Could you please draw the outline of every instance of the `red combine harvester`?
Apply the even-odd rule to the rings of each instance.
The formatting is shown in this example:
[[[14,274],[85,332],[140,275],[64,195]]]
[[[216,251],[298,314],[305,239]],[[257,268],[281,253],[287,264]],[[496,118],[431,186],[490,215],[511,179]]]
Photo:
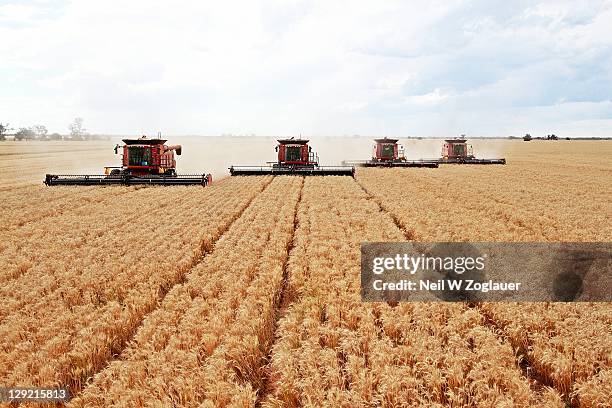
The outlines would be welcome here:
[[[375,144],[373,148],[372,159],[365,161],[344,161],[343,164],[350,164],[365,167],[420,167],[437,168],[439,163],[435,160],[408,160],[405,158],[403,145],[397,143],[399,139],[390,139],[385,137],[381,139],[375,139]]]
[[[269,166],[232,166],[229,168],[231,176],[248,175],[302,175],[306,176],[317,175],[328,175],[349,176],[354,177],[355,168],[352,166],[320,166],[318,157],[308,145],[309,140],[297,139],[291,138],[289,139],[279,139],[276,148],[278,154],[278,158],[276,162],[268,162]]]
[[[105,167],[105,175],[59,175],[47,174],[44,182],[47,186],[62,185],[200,185],[206,186],[212,182],[211,174],[193,175],[176,175],[176,163],[174,153],[180,156],[182,148],[180,145],[166,145],[164,139],[148,139],[144,136],[138,139],[123,139],[124,146],[115,145],[115,155],[122,148],[122,167]]]
[[[459,164],[506,164],[505,158],[487,159],[479,159],[474,157],[472,146],[467,144],[467,140],[463,137],[459,138],[451,139],[446,139],[442,149],[442,158],[438,160],[438,163]]]

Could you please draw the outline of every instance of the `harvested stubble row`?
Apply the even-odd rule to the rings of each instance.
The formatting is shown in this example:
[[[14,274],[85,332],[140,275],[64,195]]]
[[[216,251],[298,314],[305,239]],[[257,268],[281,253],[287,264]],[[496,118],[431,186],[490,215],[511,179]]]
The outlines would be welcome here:
[[[13,239],[26,239],[19,246],[19,250],[37,257],[29,270],[3,287],[3,312],[5,316],[0,327],[0,383],[9,384],[50,386],[59,385],[78,391],[85,380],[103,367],[113,354],[120,352],[142,321],[172,286],[181,281],[191,268],[270,181],[270,176],[254,179],[228,179],[206,188],[145,189],[132,192],[113,207],[102,205],[82,208],[53,220],[63,226],[55,235],[47,234],[40,223],[18,229]],[[62,259],[61,250],[67,248],[71,256]],[[114,213],[116,224],[106,233]],[[39,299],[30,299],[29,292],[34,293]],[[41,255],[50,257],[44,262],[40,261]],[[94,221],[96,216],[102,218],[99,224]],[[64,228],[71,230],[69,234],[63,235]],[[23,304],[22,298],[29,298],[28,303]]]
[[[351,178],[306,179],[298,215],[298,224],[289,261],[287,296],[292,303],[279,323],[269,369],[270,376],[262,403],[265,407],[298,406],[441,406],[449,403],[455,406],[559,406],[561,399],[552,389],[540,395],[532,392],[509,345],[501,342],[484,324],[484,319],[477,311],[458,304],[429,304],[403,305],[393,308],[388,305],[362,303],[359,292],[359,243],[370,241],[399,241],[405,238],[394,222]]]
[[[434,176],[427,171],[406,173],[400,180],[398,170],[382,169],[383,175],[366,170],[358,174],[358,182],[385,208],[394,216],[411,237],[417,240],[433,242],[444,241],[609,241],[612,234],[608,220],[612,217],[612,207],[607,199],[612,193],[612,188],[604,176],[610,172],[610,166],[592,167],[589,172],[575,168],[584,164],[558,166],[548,164],[544,174],[538,175],[536,182],[524,183],[529,175],[523,172],[536,172],[533,162],[526,162],[520,171],[509,166],[503,169],[463,168],[453,167]],[[612,339],[611,335],[610,304],[552,304],[540,303],[516,304],[479,304],[480,310],[512,345],[516,352],[530,364],[529,371],[539,381],[555,387],[565,400],[583,406],[592,406],[588,401],[596,401],[609,393],[594,394],[591,386],[589,396],[582,399],[580,394],[589,378],[612,367],[610,355]],[[585,191],[596,191],[601,194],[585,196]],[[498,188],[490,187],[504,180]]]
[[[174,287],[165,298],[161,306],[146,318],[133,340],[120,357],[95,377],[93,383],[84,389],[83,393],[71,402],[70,406],[173,406],[224,405],[230,403],[242,405],[253,405],[257,397],[256,392],[262,382],[262,371],[273,337],[275,320],[283,284],[283,271],[294,228],[294,218],[302,184],[302,177],[276,177],[272,183],[258,196],[215,245],[214,250],[206,256],[202,262],[189,273],[185,282]],[[270,211],[270,203],[275,203],[275,211]]]

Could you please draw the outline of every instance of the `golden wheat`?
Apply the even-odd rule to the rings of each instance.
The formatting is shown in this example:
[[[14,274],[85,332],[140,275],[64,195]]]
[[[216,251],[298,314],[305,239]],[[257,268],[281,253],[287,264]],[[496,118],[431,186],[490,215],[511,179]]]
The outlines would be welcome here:
[[[320,406],[399,406],[403,405],[516,406],[550,405],[562,401],[553,390],[544,397],[535,394],[522,374],[512,348],[501,341],[484,323],[484,315],[461,304],[411,304],[395,307],[363,304],[359,296],[359,242],[402,240],[403,234],[373,200],[350,179],[307,179],[298,212],[299,227],[294,240],[296,245],[290,255],[288,295],[294,300],[287,314],[280,321],[270,367],[270,385],[264,406],[299,406],[309,404]]]
[[[161,307],[146,319],[129,347],[122,356],[99,374],[79,398],[72,401],[73,406],[106,406],[117,403],[131,405],[139,403],[174,403],[184,406],[196,406],[205,399],[221,406],[244,397],[254,405],[257,391],[262,381],[262,368],[273,338],[276,306],[283,281],[283,267],[293,232],[293,221],[302,179],[290,177],[275,179],[251,204],[215,245],[214,250],[196,267],[190,272],[185,283],[174,287],[166,297]],[[271,202],[280,204],[273,213],[268,210]]]
[[[573,144],[537,144],[530,146],[518,144],[519,155],[505,167],[445,166],[438,169],[409,172],[393,169],[359,172],[357,180],[382,207],[394,216],[408,238],[423,241],[609,241],[612,236],[612,206],[608,197],[612,196],[612,186],[609,182],[612,169],[603,157],[612,152],[610,143],[577,142]],[[509,339],[516,351],[522,355],[534,370],[567,399],[572,395],[575,400],[580,399],[574,385],[592,376],[600,369],[611,365],[609,353],[612,343],[612,337],[596,333],[609,333],[612,322],[606,316],[610,311],[609,304],[513,304],[481,304],[482,309]]]
[[[106,158],[99,145],[53,144],[53,152],[45,153],[38,144],[0,145],[0,183],[3,238],[0,242],[0,385],[68,386],[78,394],[70,406],[303,406],[565,406],[603,407],[611,400],[610,304],[485,303],[476,305],[435,303],[363,303],[360,297],[359,244],[370,241],[609,241],[612,234],[610,167],[611,144],[596,142],[546,143],[498,142],[508,148],[508,166],[442,166],[438,169],[361,169],[355,179],[338,177],[228,178],[205,188],[46,188],[38,185],[50,161],[58,168],[74,166],[75,152],[85,161]]]
[[[127,341],[144,316],[151,311],[167,289],[183,279],[184,275],[255,196],[272,179],[260,178],[250,181],[235,179],[204,189],[154,189],[132,191],[126,199],[112,207],[94,204],[49,221],[53,225],[67,225],[53,236],[39,225],[35,231],[27,225],[14,231],[17,246],[17,250],[26,253],[32,266],[24,273],[8,281],[2,289],[4,319],[0,327],[2,349],[0,375],[7,383],[28,385],[61,384],[78,390],[89,375],[97,371]],[[113,231],[107,232],[108,224],[117,223]],[[89,214],[93,217],[90,226],[85,222]]]

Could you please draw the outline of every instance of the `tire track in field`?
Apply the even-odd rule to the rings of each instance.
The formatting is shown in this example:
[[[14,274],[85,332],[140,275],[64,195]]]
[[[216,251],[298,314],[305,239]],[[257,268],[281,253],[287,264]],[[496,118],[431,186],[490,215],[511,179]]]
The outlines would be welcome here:
[[[367,199],[373,201],[377,204],[381,211],[389,215],[392,220],[397,227],[403,234],[407,241],[415,241],[415,232],[412,230],[407,228],[405,224],[392,212],[385,206],[381,199],[377,197],[373,194],[362,184],[355,178],[354,179],[355,183],[360,187],[367,196]]]
[[[518,365],[522,374],[528,382],[532,391],[537,394],[541,394],[545,387],[549,387],[554,389],[563,397],[566,407],[571,408],[578,407],[571,401],[571,396],[566,394],[556,386],[554,380],[546,373],[536,369],[529,355],[528,350],[532,346],[530,341],[527,345],[518,344],[507,336],[503,335],[504,327],[496,322],[491,314],[481,307],[481,302],[470,302],[467,307],[474,308],[483,316],[484,326],[489,330],[495,334],[500,341],[505,340],[510,344],[516,354],[523,356]],[[573,380],[570,389],[573,388],[574,383]]]
[[[282,277],[283,275],[280,293],[275,307],[274,338],[266,352],[266,356],[264,364],[263,384],[254,407],[260,407],[270,389],[270,374],[268,365],[272,358],[272,350],[278,339],[278,323],[285,314],[288,307],[293,302],[294,296],[288,292],[289,268],[289,264],[295,245],[295,234],[299,226],[299,208],[302,200],[302,196],[306,177],[302,177],[302,182],[294,210],[294,214],[292,236],[286,251],[287,255],[283,266]]]
[[[409,230],[402,221],[383,204],[381,199],[377,197],[373,194],[355,178],[354,179],[355,183],[359,186],[366,195],[368,200],[374,201],[378,206],[381,212],[386,213],[391,219],[395,225],[403,234],[407,241],[415,241],[415,235],[414,231]],[[380,310],[376,307],[374,310],[374,323],[377,329],[377,336],[380,341],[383,337],[384,329],[383,324],[380,318]],[[399,303],[392,301],[394,302],[386,302],[390,307],[395,308]],[[392,343],[396,344],[398,340],[392,339]]]
[[[216,243],[223,238],[225,234],[237,220],[239,220],[245,212],[262,192],[268,188],[274,179],[272,176],[251,199],[240,210],[234,217],[230,218],[224,226],[212,240],[210,240],[210,244],[205,240],[200,243],[202,252],[200,256],[195,258],[192,262],[177,279],[159,288],[157,302],[140,316],[133,326],[129,327],[129,335],[120,344],[113,348],[113,357],[94,367],[90,371],[83,374],[81,379],[72,379],[78,386],[69,387],[73,398],[79,396],[88,383],[87,379],[92,378],[103,370],[107,366],[114,361],[119,359],[125,348],[132,340],[141,326],[146,317],[157,310],[162,304],[167,294],[176,286],[185,283],[190,272],[206,259],[206,256],[212,252]]]
[[[545,387],[550,387],[554,389],[561,395],[564,395],[560,390],[553,386],[553,380],[545,374],[536,370],[527,356],[527,350],[523,350],[522,346],[514,344],[508,339],[514,351],[522,354],[523,358],[517,366],[520,370],[522,375],[528,383],[534,393],[540,394]],[[367,194],[368,198],[376,202],[381,210],[389,215],[396,225],[404,234],[408,241],[412,241],[416,238],[414,231],[409,231],[396,215],[391,212],[383,203],[382,200],[371,193],[356,179],[354,180],[361,188]],[[484,327],[495,335],[501,344],[507,339],[501,333],[504,329],[496,324],[494,320],[477,304],[468,302],[467,307],[476,307],[484,319]],[[573,408],[575,405],[569,400],[569,396],[563,396],[568,398],[564,401],[568,407]]]

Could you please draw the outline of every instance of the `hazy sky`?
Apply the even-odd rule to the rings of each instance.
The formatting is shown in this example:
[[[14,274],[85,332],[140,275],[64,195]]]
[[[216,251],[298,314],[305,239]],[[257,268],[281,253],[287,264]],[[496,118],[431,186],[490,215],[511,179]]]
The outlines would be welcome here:
[[[12,127],[46,124],[50,131],[67,132],[67,125],[76,115],[84,118],[86,128],[92,132],[126,134],[161,131],[168,135],[232,133],[326,135],[358,134],[399,136],[512,135],[556,133],[565,136],[612,135],[612,1],[440,1],[315,1],[109,1],[0,1],[0,122],[10,122]]]

